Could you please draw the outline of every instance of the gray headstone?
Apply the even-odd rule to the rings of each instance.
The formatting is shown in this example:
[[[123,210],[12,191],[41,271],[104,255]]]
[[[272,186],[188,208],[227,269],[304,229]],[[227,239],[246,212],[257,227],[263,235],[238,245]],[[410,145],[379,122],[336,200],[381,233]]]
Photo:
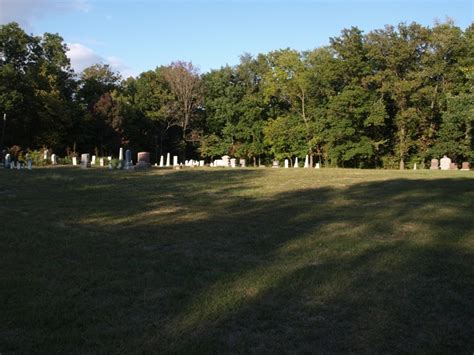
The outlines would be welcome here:
[[[90,154],[85,153],[81,155],[81,162],[80,167],[83,168],[89,168],[91,167],[90,160]]]
[[[10,168],[11,162],[12,164],[11,160],[11,156],[8,152],[8,154],[6,154],[5,159],[5,168]]]
[[[131,150],[129,149],[127,149],[125,153],[125,163],[124,168],[127,169],[133,169],[132,154]]]

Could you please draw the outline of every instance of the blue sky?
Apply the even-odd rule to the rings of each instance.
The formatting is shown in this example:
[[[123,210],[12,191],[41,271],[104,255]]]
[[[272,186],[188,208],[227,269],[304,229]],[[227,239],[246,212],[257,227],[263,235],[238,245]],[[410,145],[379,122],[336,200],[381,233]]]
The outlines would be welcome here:
[[[442,21],[449,17],[460,27],[465,28],[471,24],[474,18],[473,1],[455,0],[400,0],[332,1],[310,0],[289,1],[281,0],[238,0],[230,1],[208,0],[185,1],[117,0],[0,0],[0,22],[18,21],[29,33],[40,34],[47,32],[60,33],[71,49],[69,55],[76,71],[95,62],[107,63],[125,76],[132,75],[178,60],[191,61],[204,72],[227,64],[234,65],[238,63],[240,55],[246,52],[254,54],[287,47],[299,50],[305,50],[328,44],[329,37],[338,35],[343,28],[357,26],[367,32],[385,25],[416,21],[424,25],[432,26],[437,19]]]

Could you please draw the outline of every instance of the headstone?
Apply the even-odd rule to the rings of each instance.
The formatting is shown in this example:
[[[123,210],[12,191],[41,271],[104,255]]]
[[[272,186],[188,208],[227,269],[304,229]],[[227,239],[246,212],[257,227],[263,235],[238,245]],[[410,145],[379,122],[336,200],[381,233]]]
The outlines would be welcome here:
[[[94,154],[92,157],[91,165],[95,165],[96,163],[96,157]]]
[[[170,165],[170,153],[167,153],[166,163],[166,167],[169,167]]]
[[[431,162],[430,170],[438,170],[439,168],[439,163],[438,159],[432,159]]]
[[[101,157],[99,160],[99,164],[102,168],[104,165],[104,158]]]
[[[21,165],[20,161],[17,161],[17,166],[16,164],[17,170],[19,170],[21,169]]]
[[[223,155],[221,159],[222,161],[222,166],[227,167],[229,166],[230,162],[230,157],[228,155],[224,155],[224,157]]]
[[[139,152],[137,161],[136,168],[148,168],[151,166],[150,163],[150,153],[148,152]]]
[[[190,166],[190,161],[189,160],[185,160],[185,164],[183,165],[187,166]]]
[[[239,162],[240,167],[246,167],[246,159],[240,159]]]
[[[88,154],[82,154],[81,157],[81,165],[80,163],[81,168],[90,168],[91,164],[90,163],[90,155]]]
[[[458,167],[456,163],[450,163],[450,170],[458,170]]]
[[[294,168],[299,168],[298,157],[295,158]]]
[[[289,168],[289,163],[288,159],[285,159],[284,162],[284,168]]]
[[[177,166],[179,165],[178,160],[178,156],[173,156],[173,166]]]
[[[236,168],[236,160],[237,159],[233,158],[231,159],[230,160],[230,165],[232,168]]]
[[[418,164],[414,163],[413,170],[417,170],[417,165]]]
[[[32,170],[32,161],[33,160],[29,159],[27,161],[27,168],[28,170]]]
[[[11,156],[8,152],[8,154],[6,154],[5,159],[5,168],[10,168],[11,162],[12,164],[11,160]]]
[[[450,168],[451,163],[451,159],[444,155],[442,159],[440,161],[440,166],[441,170],[449,170]]]
[[[124,157],[123,156],[123,150],[122,146],[119,150],[119,160],[122,161],[123,161]]]
[[[162,155],[161,154],[160,159],[159,167],[164,167],[164,156]]]
[[[44,155],[43,160],[47,160],[48,158],[48,150],[44,150]]]
[[[278,160],[274,160],[272,164],[272,168],[279,168],[279,162]]]
[[[316,163],[315,169],[320,169],[320,163],[318,163],[320,162]]]
[[[73,156],[72,159],[72,163],[75,167],[77,164],[77,157]]]
[[[107,159],[109,163],[111,162],[112,158],[112,156],[108,156]]]
[[[52,154],[51,157],[51,163],[54,165],[58,164],[57,163],[57,158],[56,154]]]
[[[124,169],[125,169],[129,170],[134,168],[133,165],[132,158],[132,154],[130,149],[127,149],[125,153],[125,160]]]
[[[307,154],[305,158],[304,168],[309,168],[309,157]]]
[[[13,160],[10,164],[10,168],[12,171],[15,167],[15,163]]]
[[[464,162],[463,161],[461,170],[466,171],[470,170],[470,163],[468,162]]]
[[[205,165],[205,161],[204,160],[200,160],[199,162],[199,166],[202,167],[206,166]]]

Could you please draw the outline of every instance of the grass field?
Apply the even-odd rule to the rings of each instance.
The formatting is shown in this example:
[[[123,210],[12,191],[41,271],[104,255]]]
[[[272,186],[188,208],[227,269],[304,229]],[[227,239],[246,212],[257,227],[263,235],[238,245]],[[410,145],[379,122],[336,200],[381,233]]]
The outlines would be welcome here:
[[[232,170],[228,169],[158,170],[129,172],[94,169],[46,168],[30,171],[0,170],[0,353],[125,353],[148,352],[212,353],[245,352],[384,352],[472,353],[474,348],[474,172],[271,169]]]

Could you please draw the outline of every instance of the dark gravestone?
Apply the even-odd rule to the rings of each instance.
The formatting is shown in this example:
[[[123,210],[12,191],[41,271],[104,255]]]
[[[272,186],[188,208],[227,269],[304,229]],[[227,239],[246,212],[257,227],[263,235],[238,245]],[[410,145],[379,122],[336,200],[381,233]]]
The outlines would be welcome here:
[[[149,168],[150,166],[150,153],[148,152],[139,152],[137,161],[136,168]]]
[[[135,168],[133,166],[131,150],[129,149],[127,149],[125,153],[125,160],[124,169],[131,169]]]

